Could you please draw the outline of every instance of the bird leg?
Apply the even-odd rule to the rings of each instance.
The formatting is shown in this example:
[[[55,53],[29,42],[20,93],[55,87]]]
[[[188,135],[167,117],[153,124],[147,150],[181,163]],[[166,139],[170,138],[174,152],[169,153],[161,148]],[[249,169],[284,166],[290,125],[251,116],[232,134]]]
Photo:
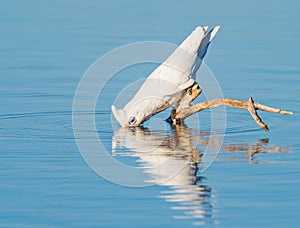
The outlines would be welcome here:
[[[256,102],[250,96],[249,100],[237,100],[229,98],[214,98],[214,99],[192,105],[191,106],[191,102],[197,98],[201,94],[202,90],[197,83],[188,88],[176,107],[171,111],[171,116],[168,120],[173,124],[180,124],[184,119],[193,114],[204,110],[220,106],[229,106],[235,108],[241,109],[248,110],[252,117],[260,127],[264,129],[265,131],[269,131],[268,125],[264,123],[257,113],[256,109],[257,110],[272,112],[285,115],[290,115],[294,113],[292,112],[286,111],[279,109],[266,106]]]

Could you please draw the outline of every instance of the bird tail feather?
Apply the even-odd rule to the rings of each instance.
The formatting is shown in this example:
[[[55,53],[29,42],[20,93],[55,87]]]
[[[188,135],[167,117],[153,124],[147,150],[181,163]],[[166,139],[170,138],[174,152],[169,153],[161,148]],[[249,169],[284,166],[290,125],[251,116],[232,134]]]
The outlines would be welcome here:
[[[215,27],[205,34],[205,35],[199,47],[197,56],[202,60],[204,58],[207,51],[209,45],[211,41],[215,36],[220,28],[220,26],[217,26]]]

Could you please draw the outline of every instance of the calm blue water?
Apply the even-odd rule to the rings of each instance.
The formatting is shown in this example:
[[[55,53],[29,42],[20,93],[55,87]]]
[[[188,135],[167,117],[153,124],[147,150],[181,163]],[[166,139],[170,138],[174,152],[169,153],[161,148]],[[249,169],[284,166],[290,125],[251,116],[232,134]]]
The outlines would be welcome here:
[[[222,1],[200,3],[199,1],[169,2],[154,1],[139,3],[132,1],[123,2],[81,1],[6,1],[1,2],[0,15],[0,105],[0,187],[0,227],[135,227],[139,226],[190,227],[196,226],[227,227],[292,227],[300,223],[300,142],[300,96],[299,37],[300,3],[292,0],[263,2],[257,1],[227,3]],[[202,151],[209,135],[209,112],[201,112],[201,132],[194,130],[194,126],[189,125],[178,132],[168,128],[163,131],[157,130],[154,126],[147,129],[138,129],[134,134],[111,129],[109,105],[113,103],[115,91],[104,93],[105,106],[97,106],[96,115],[97,131],[104,145],[119,161],[133,166],[154,165],[153,160],[166,158],[174,146],[184,145],[182,151],[187,153],[172,157],[176,165],[185,162],[189,163],[174,180],[160,183],[160,178],[170,170],[148,170],[148,180],[155,185],[142,188],[125,187],[110,182],[97,175],[84,161],[75,143],[72,126],[72,104],[77,85],[86,70],[97,58],[116,47],[138,41],[153,40],[179,44],[197,24],[211,26],[220,24],[222,28],[210,48],[205,60],[220,84],[225,97],[248,99],[250,95],[261,103],[294,111],[295,115],[285,116],[269,113],[261,113],[262,118],[270,125],[270,133],[266,133],[257,126],[246,111],[227,109],[227,131],[222,149],[213,165],[204,173],[200,173],[187,143],[196,136],[201,138],[197,150]],[[162,134],[168,139],[160,154],[150,157],[139,154],[140,145],[128,145],[126,140],[138,139],[155,144]],[[132,78],[145,77],[154,65],[136,66]],[[112,141],[119,136],[126,141],[112,153]],[[183,142],[176,142],[176,134],[183,134]],[[118,86],[125,86],[128,79],[119,82]],[[124,173],[117,173],[122,180]]]

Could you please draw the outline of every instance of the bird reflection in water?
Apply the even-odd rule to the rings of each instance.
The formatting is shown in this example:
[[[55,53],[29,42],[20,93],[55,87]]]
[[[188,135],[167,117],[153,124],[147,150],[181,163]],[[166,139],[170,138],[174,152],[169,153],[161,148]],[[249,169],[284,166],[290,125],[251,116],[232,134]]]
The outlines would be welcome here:
[[[181,211],[172,217],[178,219],[192,219],[194,225],[204,225],[208,223],[217,223],[214,217],[216,198],[205,177],[199,171],[199,163],[201,163],[202,152],[209,143],[208,138],[211,134],[210,132],[202,132],[189,128],[184,125],[177,125],[171,130],[161,130],[151,131],[147,128],[140,127],[130,128],[121,128],[115,132],[112,142],[112,150],[114,156],[128,156],[135,157],[139,166],[144,168],[144,173],[148,174],[149,178],[146,182],[168,187],[168,190],[160,192],[159,197],[173,203],[172,210]],[[262,153],[283,152],[285,151],[278,147],[267,147],[268,139],[264,139],[252,144],[227,144],[222,147],[221,153],[230,152],[244,152],[248,154],[249,161],[253,161],[254,155]]]

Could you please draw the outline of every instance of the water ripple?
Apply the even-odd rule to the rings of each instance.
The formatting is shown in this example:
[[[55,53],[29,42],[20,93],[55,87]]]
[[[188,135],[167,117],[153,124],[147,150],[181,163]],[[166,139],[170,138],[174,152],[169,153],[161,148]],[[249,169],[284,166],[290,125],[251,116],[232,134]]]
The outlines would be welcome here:
[[[15,113],[8,114],[4,114],[0,115],[0,138],[17,138],[30,139],[34,138],[53,139],[73,139],[72,131],[72,127],[71,120],[72,120],[70,111],[58,111],[54,112],[39,112],[23,113],[13,114]]]

